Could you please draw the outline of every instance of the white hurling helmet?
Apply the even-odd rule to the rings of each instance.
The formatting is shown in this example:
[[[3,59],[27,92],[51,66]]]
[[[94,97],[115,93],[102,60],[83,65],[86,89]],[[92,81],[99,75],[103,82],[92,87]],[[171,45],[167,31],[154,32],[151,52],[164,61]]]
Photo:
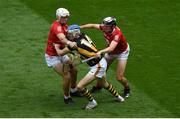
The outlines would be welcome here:
[[[70,16],[70,14],[68,10],[64,8],[58,8],[56,11],[56,16],[63,17]]]

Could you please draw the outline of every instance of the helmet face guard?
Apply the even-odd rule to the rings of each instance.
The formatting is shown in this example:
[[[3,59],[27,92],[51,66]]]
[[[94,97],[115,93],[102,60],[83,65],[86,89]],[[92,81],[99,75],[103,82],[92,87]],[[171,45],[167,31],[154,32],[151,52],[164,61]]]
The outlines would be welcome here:
[[[81,32],[80,31],[80,27],[78,25],[74,24],[72,26],[71,24],[68,28],[68,36],[70,39],[71,40],[77,37],[78,37]]]
[[[74,37],[80,34],[80,30],[79,29],[76,29],[72,30],[68,30],[68,34],[72,35]]]

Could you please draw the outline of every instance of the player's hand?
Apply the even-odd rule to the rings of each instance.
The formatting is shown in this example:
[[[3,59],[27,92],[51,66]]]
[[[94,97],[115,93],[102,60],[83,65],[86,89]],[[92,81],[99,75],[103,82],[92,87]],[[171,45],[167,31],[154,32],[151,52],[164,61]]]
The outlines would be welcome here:
[[[99,51],[96,53],[96,57],[101,57],[101,52]]]
[[[77,46],[76,42],[70,42],[68,45],[72,48],[77,48]]]
[[[61,46],[59,44],[53,43],[53,44],[55,48],[56,49],[57,49]]]

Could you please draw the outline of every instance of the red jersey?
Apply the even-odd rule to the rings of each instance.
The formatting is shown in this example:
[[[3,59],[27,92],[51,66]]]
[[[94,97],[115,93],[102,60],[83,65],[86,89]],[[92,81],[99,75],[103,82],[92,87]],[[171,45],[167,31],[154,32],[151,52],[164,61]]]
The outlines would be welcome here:
[[[66,36],[67,34],[67,26],[68,28],[67,24],[63,25],[61,25],[58,21],[54,21],[50,29],[50,31],[48,37],[47,45],[46,50],[46,54],[50,55],[51,56],[58,56],[58,55],[53,45],[53,43],[59,44],[60,45],[60,49],[63,49],[65,46],[60,40],[57,36],[57,34],[62,33]]]
[[[117,27],[116,26],[111,34],[105,33],[104,32],[104,36],[108,45],[109,46],[112,41],[114,41],[118,43],[115,49],[111,52],[109,53],[112,54],[118,54],[123,52],[127,49],[128,45],[126,41],[125,37],[122,33],[120,29]],[[117,36],[119,36],[118,40],[115,40],[115,36],[119,35]],[[100,28],[102,31],[101,25]]]

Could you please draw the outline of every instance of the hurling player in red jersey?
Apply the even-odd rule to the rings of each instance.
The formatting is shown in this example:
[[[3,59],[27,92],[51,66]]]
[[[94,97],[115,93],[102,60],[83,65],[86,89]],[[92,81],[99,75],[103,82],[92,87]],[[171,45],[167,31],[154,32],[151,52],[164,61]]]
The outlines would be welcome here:
[[[130,93],[130,88],[127,80],[124,75],[125,70],[129,53],[130,49],[128,43],[127,43],[125,38],[121,31],[116,25],[116,19],[113,17],[106,17],[105,19],[104,17],[102,24],[86,24],[79,27],[83,29],[88,28],[93,28],[98,29],[102,31],[107,44],[107,47],[104,49],[100,50],[97,54],[97,56],[100,56],[101,54],[105,54],[105,57],[107,61],[109,67],[112,62],[116,59],[118,60],[117,71],[117,80],[124,86],[124,90],[123,95],[125,97],[129,97]],[[101,86],[97,84],[97,85],[92,88],[91,91],[94,92],[101,88]]]
[[[64,8],[60,8],[56,10],[56,14],[57,20],[53,22],[49,32],[47,44],[45,56],[46,62],[48,66],[48,67],[52,67],[59,75],[63,77],[63,84],[64,98],[64,102],[67,104],[73,104],[73,101],[70,95],[70,87],[71,85],[71,90],[73,93],[77,93],[76,84],[77,71],[73,66],[68,56],[67,55],[61,56],[58,55],[55,49],[54,44],[59,44],[59,48],[62,49],[67,45],[71,47],[76,47],[76,43],[74,42],[68,41],[66,38],[67,33],[67,29],[68,25],[67,24],[68,18],[70,15],[68,10]],[[72,67],[70,72],[65,72],[63,69],[63,64],[65,64],[66,63],[71,65],[71,67]]]

